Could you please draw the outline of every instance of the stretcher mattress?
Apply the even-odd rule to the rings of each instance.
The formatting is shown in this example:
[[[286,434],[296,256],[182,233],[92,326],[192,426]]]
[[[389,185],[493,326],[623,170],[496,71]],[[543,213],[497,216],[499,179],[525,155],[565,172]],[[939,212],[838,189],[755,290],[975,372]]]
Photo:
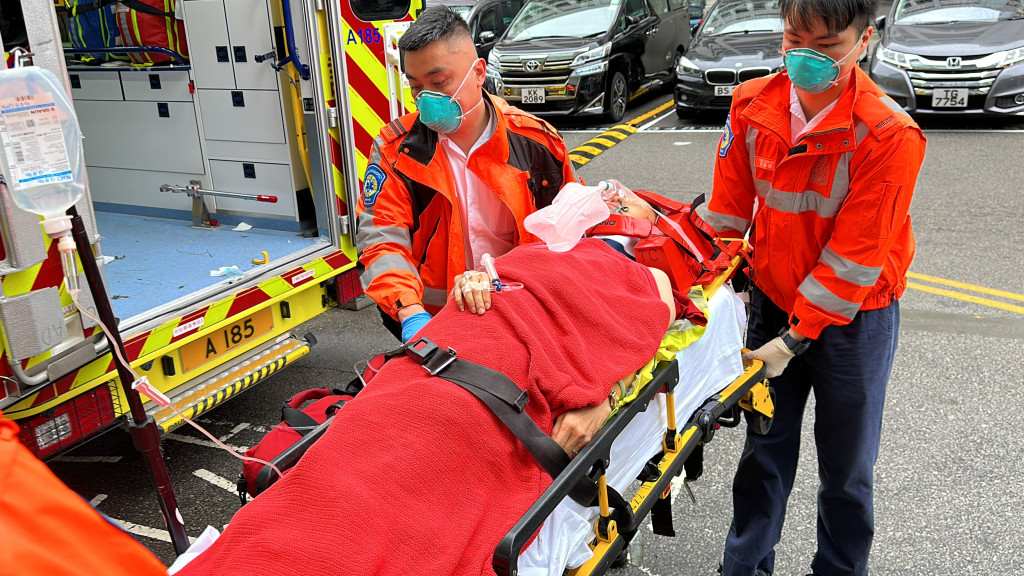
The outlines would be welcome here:
[[[680,376],[676,390],[676,421],[681,424],[711,396],[720,391],[743,373],[741,354],[746,317],[743,304],[727,285],[719,289],[709,301],[709,320],[704,336],[678,353],[677,358]],[[592,554],[587,544],[594,536],[594,523],[598,515],[597,509],[583,507],[567,497],[558,505],[548,521],[544,523],[536,539],[520,556],[518,565],[520,576],[562,576],[565,567],[576,568],[591,558]],[[657,394],[646,412],[639,413],[612,444],[607,480],[610,486],[622,493],[638,475],[647,461],[661,450],[663,435],[667,427],[665,394]]]

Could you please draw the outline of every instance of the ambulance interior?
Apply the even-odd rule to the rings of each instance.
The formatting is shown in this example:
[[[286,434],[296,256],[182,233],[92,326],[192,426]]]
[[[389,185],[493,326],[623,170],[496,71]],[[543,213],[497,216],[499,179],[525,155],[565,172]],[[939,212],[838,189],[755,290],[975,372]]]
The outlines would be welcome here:
[[[187,59],[171,50],[152,52],[115,55],[70,48],[67,14],[60,15],[71,94],[84,138],[85,159],[109,294],[123,330],[162,313],[173,312],[224,289],[221,284],[250,279],[330,246],[328,195],[321,188],[316,202],[312,190],[299,76],[294,65],[274,70],[285,45],[279,1],[223,0],[180,1],[175,40]]]

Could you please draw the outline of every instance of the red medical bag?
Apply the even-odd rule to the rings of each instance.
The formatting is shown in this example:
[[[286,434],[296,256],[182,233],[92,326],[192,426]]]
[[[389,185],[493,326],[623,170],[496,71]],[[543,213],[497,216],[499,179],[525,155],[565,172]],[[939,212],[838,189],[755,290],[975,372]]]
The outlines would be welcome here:
[[[176,0],[118,0],[114,7],[117,24],[123,45],[127,47],[153,47],[164,48],[177,53],[187,61],[189,55],[183,21],[176,19],[175,14]],[[173,58],[169,54],[153,53],[133,53],[128,55],[134,63],[142,65],[172,62]]]

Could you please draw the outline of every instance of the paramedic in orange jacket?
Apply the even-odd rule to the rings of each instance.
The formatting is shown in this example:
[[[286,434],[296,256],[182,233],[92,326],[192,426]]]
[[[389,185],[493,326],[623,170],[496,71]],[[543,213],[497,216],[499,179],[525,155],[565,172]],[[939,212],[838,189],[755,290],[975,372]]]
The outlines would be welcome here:
[[[564,183],[576,180],[564,143],[550,125],[482,91],[486,65],[477,55],[467,24],[447,6],[426,9],[401,37],[399,47],[418,111],[387,124],[376,138],[364,177],[357,236],[364,291],[379,305],[385,325],[405,342],[443,306],[457,276],[478,266],[484,252],[497,257],[519,244],[537,240],[523,228],[523,219],[538,208],[548,205]],[[472,311],[482,313],[490,297],[484,289],[466,298]]]
[[[735,91],[727,126],[719,146],[712,197],[698,212],[723,235],[740,236],[749,231],[753,250],[751,307],[747,339],[750,356],[764,360],[777,397],[774,422],[767,436],[749,432],[733,485],[733,521],[726,542],[723,566],[724,576],[770,576],[796,469],[804,407],[812,389],[815,396],[815,437],[821,486],[818,495],[817,551],[811,564],[814,574],[865,576],[873,532],[873,468],[877,458],[885,391],[897,343],[899,308],[915,246],[908,209],[925,153],[925,139],[918,126],[857,67],[857,59],[868,47],[877,0],[780,0],[786,71],[742,84]]]

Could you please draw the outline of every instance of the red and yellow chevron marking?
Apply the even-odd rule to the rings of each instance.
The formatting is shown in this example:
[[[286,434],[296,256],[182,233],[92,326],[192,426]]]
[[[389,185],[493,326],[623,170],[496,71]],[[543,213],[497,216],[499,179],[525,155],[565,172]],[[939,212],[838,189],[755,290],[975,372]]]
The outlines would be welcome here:
[[[360,186],[367,166],[373,140],[385,123],[390,121],[390,114],[382,27],[387,21],[366,22],[357,17],[347,0],[341,1],[343,43],[345,50],[345,71],[348,82],[348,99],[353,121],[352,128],[357,170]],[[422,0],[413,0],[406,16],[394,21],[409,21],[423,6]],[[414,101],[409,93],[405,91],[403,101],[406,112],[415,109]],[[344,198],[344,191],[340,190],[339,197]]]
[[[147,332],[135,335],[125,341],[126,358],[133,367],[149,362],[175,350],[223,324],[231,322],[260,308],[282,300],[301,290],[303,286],[315,285],[354,267],[355,263],[344,251],[338,250],[328,255],[296,268],[155,328]],[[28,417],[68,400],[67,394],[72,391],[83,392],[115,378],[113,358],[109,353],[97,359],[76,372],[68,375],[32,394],[5,410],[5,414],[16,420]],[[224,361],[231,358],[225,355]]]

